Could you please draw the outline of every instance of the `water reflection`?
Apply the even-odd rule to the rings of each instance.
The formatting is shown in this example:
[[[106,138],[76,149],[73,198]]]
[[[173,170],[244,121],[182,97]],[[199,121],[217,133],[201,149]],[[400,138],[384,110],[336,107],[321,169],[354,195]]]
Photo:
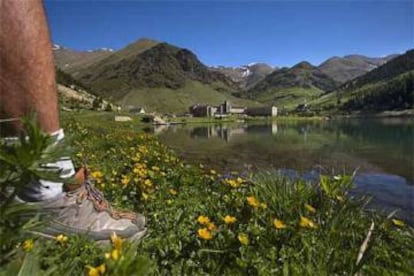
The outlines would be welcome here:
[[[407,216],[414,213],[413,203],[414,199],[414,120],[410,119],[400,120],[354,120],[297,122],[289,123],[275,123],[268,124],[250,123],[188,125],[178,125],[154,129],[164,143],[175,149],[185,159],[192,163],[201,163],[221,171],[242,171],[247,169],[260,170],[291,170],[301,174],[315,171],[318,173],[331,174],[343,173],[352,174],[356,168],[359,172],[356,192],[373,195],[376,199],[374,203],[378,206],[391,207],[399,206]]]

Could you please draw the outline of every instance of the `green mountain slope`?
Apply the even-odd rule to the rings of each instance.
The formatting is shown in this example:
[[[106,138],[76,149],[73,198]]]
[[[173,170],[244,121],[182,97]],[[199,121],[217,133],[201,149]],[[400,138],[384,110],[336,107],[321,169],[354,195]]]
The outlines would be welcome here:
[[[156,111],[163,113],[169,113],[182,114],[188,112],[189,107],[194,104],[210,104],[217,105],[222,103],[226,100],[230,101],[232,104],[240,106],[257,106],[259,103],[231,96],[217,91],[210,86],[197,81],[187,81],[185,85],[180,89],[162,88],[137,88],[128,92],[120,99],[117,102],[122,105],[128,105],[132,103],[138,104],[146,110]]]
[[[142,106],[149,110],[156,110],[162,112],[186,112],[189,106],[196,103],[216,104],[226,99],[230,100],[236,104],[255,105],[253,101],[238,99],[232,95],[237,90],[237,85],[222,73],[211,70],[199,61],[195,54],[188,50],[165,43],[147,40],[139,40],[123,49],[92,63],[87,66],[80,66],[71,71],[73,77],[86,85],[91,92],[112,101],[125,104]]]
[[[254,99],[260,102],[273,104],[277,106],[290,109],[296,107],[297,105],[316,98],[323,93],[334,89],[339,84],[330,78],[316,67],[307,62],[302,62],[290,68],[283,68],[272,73],[252,88],[246,92],[245,96],[250,99]]]
[[[316,108],[347,111],[360,110],[379,111],[412,108],[414,95],[413,89],[414,75],[414,50],[410,50],[403,54],[391,60],[387,63],[353,80],[346,83],[332,93],[328,93],[310,103]]]

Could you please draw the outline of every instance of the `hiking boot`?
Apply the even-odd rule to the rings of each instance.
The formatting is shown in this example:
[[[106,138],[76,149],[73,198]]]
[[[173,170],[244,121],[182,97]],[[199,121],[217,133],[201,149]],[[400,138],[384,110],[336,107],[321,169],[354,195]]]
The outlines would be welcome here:
[[[114,233],[121,238],[136,241],[143,237],[147,231],[146,224],[146,219],[143,215],[132,212],[126,212],[113,209],[101,192],[93,186],[85,168],[82,168],[75,174],[76,184],[65,184],[66,190],[61,194],[51,199],[35,202],[28,202],[17,199],[19,202],[34,206],[36,212],[40,213],[46,219],[50,219],[50,221],[38,234],[47,238],[54,238],[60,234],[70,235],[79,234],[85,235],[90,239],[98,241],[109,241],[112,234]]]

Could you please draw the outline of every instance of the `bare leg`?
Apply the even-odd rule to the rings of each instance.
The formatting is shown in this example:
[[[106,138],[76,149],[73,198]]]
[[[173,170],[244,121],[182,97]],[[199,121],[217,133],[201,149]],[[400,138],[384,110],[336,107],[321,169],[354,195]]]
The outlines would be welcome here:
[[[41,0],[0,0],[0,119],[15,118],[20,118],[33,111],[37,114],[37,118],[42,130],[48,133],[53,133],[59,129],[59,119],[54,66],[50,39],[43,5]],[[12,136],[18,134],[20,126],[18,122],[14,122],[12,132],[6,134]]]

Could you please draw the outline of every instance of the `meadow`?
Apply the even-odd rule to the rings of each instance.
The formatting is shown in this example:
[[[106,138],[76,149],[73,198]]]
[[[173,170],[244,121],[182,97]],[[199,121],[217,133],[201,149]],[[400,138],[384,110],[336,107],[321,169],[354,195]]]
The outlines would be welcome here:
[[[2,143],[0,154],[0,181],[3,198],[0,208],[1,246],[0,275],[257,275],[414,275],[414,232],[412,227],[390,214],[386,217],[362,209],[369,199],[352,197],[347,193],[352,187],[352,176],[338,175],[321,177],[318,183],[290,180],[271,172],[243,172],[214,170],[205,164],[191,164],[183,162],[176,153],[158,141],[154,136],[138,131],[139,122],[115,123],[111,116],[91,113],[87,116],[64,115],[62,122],[68,136],[67,143],[77,166],[87,164],[96,185],[117,208],[134,210],[148,217],[148,235],[136,245],[114,236],[110,245],[101,245],[87,240],[83,237],[59,235],[54,241],[30,234],[30,230],[41,228],[44,223],[36,217],[17,219],[27,211],[24,206],[14,206],[5,191],[12,186],[18,189],[31,177],[54,177],[36,172],[37,163],[55,158],[69,149],[50,148],[50,140],[41,133],[33,123],[27,123],[29,139],[11,147]]]

